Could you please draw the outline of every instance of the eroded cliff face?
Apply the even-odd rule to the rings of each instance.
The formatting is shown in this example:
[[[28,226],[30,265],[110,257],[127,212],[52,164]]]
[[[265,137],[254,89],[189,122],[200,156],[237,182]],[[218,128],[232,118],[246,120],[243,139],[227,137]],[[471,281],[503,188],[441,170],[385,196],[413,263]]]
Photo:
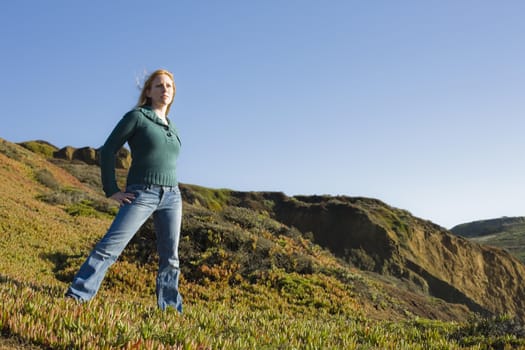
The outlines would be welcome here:
[[[437,278],[460,291],[475,304],[492,313],[512,313],[525,320],[525,290],[522,281],[525,271],[525,266],[516,258],[507,252],[499,249],[477,244],[456,236],[441,228],[415,219],[415,235],[409,242],[406,258],[412,260],[417,266],[428,274]],[[446,300],[447,295],[443,296],[439,287],[430,288],[431,293]]]
[[[383,272],[393,270],[398,270],[398,265],[402,262],[397,259],[399,255],[396,241],[385,228],[371,220],[365,211],[349,202],[344,202],[337,199],[323,199],[323,197],[296,197],[276,203],[274,210],[275,218],[289,226],[293,226],[304,232],[311,232],[315,242],[322,246],[329,248],[334,254],[358,264],[362,267],[377,272]]]
[[[319,196],[304,196],[292,197],[267,193],[260,195],[273,203],[271,214],[278,220],[287,225],[295,227],[304,233],[312,235],[315,242],[329,249],[335,254],[364,268],[380,273],[391,275],[414,285],[423,292],[451,303],[465,304],[473,311],[488,314],[513,314],[525,320],[525,289],[521,280],[525,273],[525,265],[505,251],[480,245],[454,235],[445,229],[430,222],[412,216],[408,212],[391,207],[375,199]],[[245,194],[241,196],[237,193],[243,205],[253,206],[257,201]]]

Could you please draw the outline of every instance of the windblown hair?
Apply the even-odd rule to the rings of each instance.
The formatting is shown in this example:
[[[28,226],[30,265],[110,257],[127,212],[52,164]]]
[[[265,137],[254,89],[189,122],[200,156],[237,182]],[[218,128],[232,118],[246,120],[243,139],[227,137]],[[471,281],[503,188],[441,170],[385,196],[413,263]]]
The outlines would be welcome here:
[[[166,75],[171,79],[173,86],[174,91],[172,100],[167,107],[166,111],[166,115],[168,114],[176,92],[176,88],[173,75],[172,73],[166,70],[162,69],[158,69],[149,75],[145,81],[143,86],[141,92],[137,105],[137,107],[147,106],[151,106],[151,98],[147,97],[147,93],[151,88],[153,82],[157,76],[162,75]]]

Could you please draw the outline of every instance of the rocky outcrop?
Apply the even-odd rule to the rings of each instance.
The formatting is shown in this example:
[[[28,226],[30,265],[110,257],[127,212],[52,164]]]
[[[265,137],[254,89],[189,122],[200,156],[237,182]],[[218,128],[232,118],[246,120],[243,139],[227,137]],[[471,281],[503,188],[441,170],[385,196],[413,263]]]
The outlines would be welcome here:
[[[90,165],[99,165],[99,157],[98,150],[90,147],[75,148],[70,146],[66,146],[54,152],[53,157],[55,158],[69,160],[78,160]],[[117,153],[115,159],[115,164],[116,168],[123,169],[129,169],[131,162],[131,155],[129,151],[125,148],[121,148]]]
[[[55,158],[69,160],[73,160],[73,157],[75,150],[76,149],[70,146],[65,146],[67,147],[64,147],[55,152],[54,151],[53,157]]]
[[[97,150],[93,148],[89,147],[83,147],[75,150],[73,154],[73,159],[79,160],[85,163],[90,165],[94,165],[99,164],[99,158]]]
[[[122,148],[117,152],[115,160],[116,164],[116,168],[123,169],[127,169],[131,166],[131,162],[132,158],[131,157],[130,151],[125,148]]]

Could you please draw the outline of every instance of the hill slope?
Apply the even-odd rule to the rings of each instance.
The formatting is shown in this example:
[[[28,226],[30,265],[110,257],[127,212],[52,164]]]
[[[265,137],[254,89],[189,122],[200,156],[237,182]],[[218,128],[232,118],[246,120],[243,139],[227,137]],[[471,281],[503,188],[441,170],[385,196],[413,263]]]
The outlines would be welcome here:
[[[97,339],[97,347],[142,344],[177,344],[188,347],[247,348],[262,345],[275,348],[284,341],[292,347],[344,347],[351,343],[382,348],[405,344],[421,344],[426,349],[437,340],[422,335],[437,329],[418,323],[411,323],[415,316],[443,320],[466,320],[472,311],[497,314],[504,313],[523,317],[523,291],[516,278],[525,272],[522,264],[505,252],[480,246],[454,236],[442,228],[374,199],[361,198],[305,196],[288,197],[281,193],[241,192],[209,189],[193,185],[181,185],[184,201],[183,235],[180,248],[182,268],[181,291],[185,297],[186,311],[184,319],[155,313],[154,282],[156,266],[155,238],[150,221],[143,227],[108,274],[99,296],[88,305],[69,305],[61,296],[79,265],[110,223],[115,209],[102,195],[98,181],[98,167],[80,162],[51,159],[0,139],[0,190],[4,196],[0,206],[0,243],[5,253],[0,256],[0,294],[4,302],[0,309],[2,333],[45,346],[78,347],[89,339]],[[412,339],[403,332],[383,332],[391,327],[373,320],[409,321],[405,328],[420,335]],[[444,334],[458,326],[448,325],[438,332]],[[456,335],[437,341],[454,343]],[[165,331],[164,325],[180,330],[176,333]],[[85,317],[71,318],[76,312]],[[82,329],[82,336],[76,336],[78,329]]]
[[[272,216],[284,224],[296,227],[303,232],[312,232],[314,242],[329,249],[335,254],[359,266],[384,275],[393,276],[406,283],[417,287],[423,292],[451,303],[458,303],[466,305],[473,311],[484,313],[508,313],[517,315],[521,318],[525,317],[524,306],[525,290],[520,281],[525,269],[523,264],[505,251],[480,245],[454,235],[433,223],[414,217],[404,210],[393,208],[377,200],[364,198],[304,196],[289,198],[272,194],[238,194],[240,198],[250,197],[250,203],[259,203],[269,200],[273,203]]]
[[[226,282],[232,285],[245,281],[266,283],[273,270],[304,275],[318,273],[333,279],[335,284],[344,283],[349,279],[357,281],[352,288],[357,295],[351,301],[379,318],[404,318],[407,311],[426,317],[428,307],[423,305],[419,311],[417,304],[436,303],[417,291],[413,293],[400,282],[401,289],[390,295],[384,290],[385,282],[340,261],[327,250],[322,249],[305,238],[302,232],[280,221],[274,211],[268,212],[262,205],[278,208],[288,200],[297,201],[278,193],[243,193],[226,190],[214,190],[192,185],[181,185],[185,205],[180,253],[184,279],[204,286],[214,282]],[[103,235],[111,220],[112,206],[103,196],[98,183],[99,171],[97,166],[89,166],[81,162],[69,162],[61,160],[48,160],[2,139],[0,158],[0,189],[5,196],[0,208],[2,242],[3,248],[11,247],[9,255],[0,260],[0,266],[8,278],[62,286],[71,280],[72,276],[95,242]],[[156,267],[155,239],[150,219],[132,241],[115,268],[121,273],[118,277],[110,271],[106,283],[110,289],[138,294],[152,294]],[[466,313],[459,308],[442,303],[443,310],[436,309],[431,312],[443,318],[465,317]],[[372,294],[384,294],[382,303],[392,308],[378,308],[378,300],[369,300]],[[144,268],[144,281],[131,276]],[[252,208],[248,205],[250,195],[259,201]],[[20,266],[31,268],[20,274]],[[388,281],[388,289],[393,288]]]

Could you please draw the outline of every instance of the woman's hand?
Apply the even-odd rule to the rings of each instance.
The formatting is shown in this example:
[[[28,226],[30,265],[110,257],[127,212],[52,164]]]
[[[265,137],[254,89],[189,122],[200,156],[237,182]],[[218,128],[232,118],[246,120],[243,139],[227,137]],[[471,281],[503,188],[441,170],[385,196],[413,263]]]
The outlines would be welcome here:
[[[130,204],[135,198],[135,196],[133,193],[121,192],[116,192],[116,193],[109,197],[110,198],[118,202],[120,206],[122,206],[126,204]]]

